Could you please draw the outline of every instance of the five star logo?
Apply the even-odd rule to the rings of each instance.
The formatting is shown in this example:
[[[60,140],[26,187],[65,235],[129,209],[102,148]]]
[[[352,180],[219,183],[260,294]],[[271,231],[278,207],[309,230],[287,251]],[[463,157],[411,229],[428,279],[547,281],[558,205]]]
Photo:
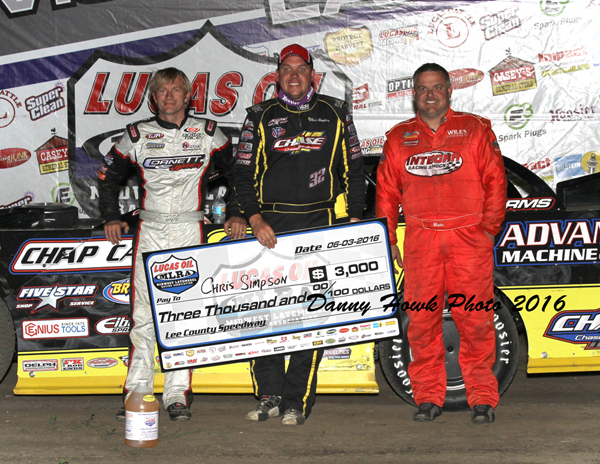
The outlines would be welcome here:
[[[38,299],[39,303],[31,310],[31,314],[35,313],[48,306],[58,313],[58,303],[65,298],[89,298],[95,296],[97,289],[97,285],[93,284],[89,285],[61,285],[57,283],[53,286],[27,287],[21,288],[17,297],[17,300],[21,301],[25,300]]]

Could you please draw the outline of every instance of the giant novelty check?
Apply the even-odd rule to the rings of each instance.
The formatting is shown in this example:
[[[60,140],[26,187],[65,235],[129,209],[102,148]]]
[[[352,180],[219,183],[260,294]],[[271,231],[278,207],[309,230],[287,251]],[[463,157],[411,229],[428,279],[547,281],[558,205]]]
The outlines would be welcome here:
[[[366,342],[399,335],[399,328],[394,309],[386,308],[380,298],[395,292],[394,277],[389,251],[386,225],[378,219],[277,235],[277,245],[269,250],[253,238],[143,254],[162,367],[166,370],[205,366],[280,353]]]

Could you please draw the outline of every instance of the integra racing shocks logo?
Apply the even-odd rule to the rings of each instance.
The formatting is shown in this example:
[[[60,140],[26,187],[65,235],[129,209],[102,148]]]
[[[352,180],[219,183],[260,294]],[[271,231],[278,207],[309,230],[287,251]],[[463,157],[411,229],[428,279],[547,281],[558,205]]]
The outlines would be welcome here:
[[[194,286],[199,280],[198,264],[196,260],[192,258],[179,259],[171,255],[166,261],[158,263],[153,263],[151,266],[152,284],[159,290],[175,294],[179,294]]]
[[[414,175],[428,177],[448,174],[457,170],[462,166],[463,160],[459,153],[440,151],[432,151],[413,155],[406,160],[405,165],[407,172]]]
[[[293,155],[302,152],[318,151],[322,149],[327,139],[324,132],[315,132],[305,131],[296,136],[284,138],[276,139],[273,145],[273,150],[275,151],[288,153]]]
[[[586,344],[585,350],[594,349],[600,349],[600,309],[595,310],[571,311],[564,311],[554,316],[544,334],[544,336],[550,338],[574,344]]]

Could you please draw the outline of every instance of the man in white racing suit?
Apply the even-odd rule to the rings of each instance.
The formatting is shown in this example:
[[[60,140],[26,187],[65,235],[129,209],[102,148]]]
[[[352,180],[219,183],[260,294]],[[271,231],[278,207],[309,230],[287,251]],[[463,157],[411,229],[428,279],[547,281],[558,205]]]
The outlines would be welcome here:
[[[119,185],[134,166],[140,172],[144,191],[140,208],[140,226],[134,241],[132,316],[135,324],[130,334],[131,345],[128,373],[124,389],[124,401],[136,387],[140,379],[148,380],[149,385],[153,385],[154,373],[155,334],[142,256],[146,252],[201,244],[202,238],[203,214],[203,199],[208,179],[208,169],[211,162],[224,169],[226,176],[230,175],[234,162],[231,144],[214,121],[192,117],[187,114],[187,106],[191,96],[192,86],[183,72],[173,67],[155,72],[149,84],[149,91],[158,109],[158,116],[128,125],[123,136],[112,148],[98,171],[101,214],[105,222],[104,228],[107,239],[114,244],[121,242],[121,233],[129,230],[128,224],[120,219],[118,200]],[[166,371],[163,398],[163,403],[171,420],[189,420],[191,416],[190,407],[193,397],[191,386],[191,370]],[[238,214],[225,223],[225,231],[232,239],[245,236],[246,221]],[[125,411],[122,407],[117,414],[117,420],[125,420]]]

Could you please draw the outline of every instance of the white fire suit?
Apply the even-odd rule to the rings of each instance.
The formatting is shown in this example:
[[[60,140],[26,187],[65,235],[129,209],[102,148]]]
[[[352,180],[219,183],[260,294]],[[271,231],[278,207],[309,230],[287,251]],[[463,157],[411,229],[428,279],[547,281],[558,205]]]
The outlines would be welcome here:
[[[200,244],[202,240],[203,195],[208,179],[208,166],[213,161],[223,168],[227,176],[235,162],[230,142],[213,121],[187,116],[179,127],[156,117],[128,125],[125,134],[112,148],[98,172],[101,214],[107,222],[119,219],[118,190],[121,180],[125,178],[133,165],[140,171],[144,190],[140,207],[140,223],[134,247],[132,315],[135,325],[130,334],[132,346],[130,351],[128,375],[124,388],[124,397],[134,390],[140,379],[147,379],[153,386],[155,359],[155,333],[143,262],[142,253],[147,252]],[[175,402],[181,402],[189,407],[193,397],[191,389],[191,371],[187,370],[166,371],[163,398],[164,408]]]

